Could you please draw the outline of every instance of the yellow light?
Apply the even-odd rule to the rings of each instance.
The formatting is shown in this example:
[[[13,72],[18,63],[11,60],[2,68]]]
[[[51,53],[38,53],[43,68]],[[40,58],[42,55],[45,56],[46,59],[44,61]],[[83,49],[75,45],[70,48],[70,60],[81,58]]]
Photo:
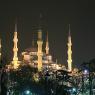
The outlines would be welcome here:
[[[68,57],[68,61],[67,59],[68,65],[68,71],[70,71],[71,73],[72,69],[72,49],[71,48],[72,44],[71,40],[70,29],[69,30],[68,43],[67,42],[68,48],[68,52],[67,50]],[[70,28],[70,27],[69,26],[69,28]]]
[[[19,65],[18,61],[14,61],[12,62],[13,64],[13,68],[16,69],[20,66]]]
[[[39,77],[38,73],[37,73],[33,75],[33,78],[35,82],[39,82]]]

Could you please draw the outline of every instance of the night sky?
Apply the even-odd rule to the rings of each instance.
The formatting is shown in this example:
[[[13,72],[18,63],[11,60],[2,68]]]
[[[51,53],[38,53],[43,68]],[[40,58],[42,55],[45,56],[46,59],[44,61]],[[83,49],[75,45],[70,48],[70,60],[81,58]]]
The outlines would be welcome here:
[[[17,17],[18,29],[18,35],[19,41],[18,45],[19,49],[19,54],[25,49],[30,47],[32,46],[33,32],[36,36],[34,37],[36,42],[37,31],[34,31],[34,26],[36,26],[41,22],[46,31],[43,31],[43,35],[44,45],[45,47],[45,38],[46,32],[48,29],[49,36],[50,52],[53,56],[54,60],[57,58],[59,63],[66,64],[67,62],[67,47],[68,27],[69,23],[71,26],[72,44],[73,44],[72,48],[73,52],[73,64],[77,64],[78,65],[85,61],[89,61],[90,59],[95,58],[95,14],[93,4],[90,8],[90,2],[89,4],[88,0],[64,0],[61,2],[58,1],[60,0],[31,0],[31,2],[24,2],[19,1],[19,2],[12,0],[12,2],[10,2],[9,1],[7,2],[0,2],[0,36],[2,39],[2,48],[4,56],[7,56],[9,59],[10,60],[12,59],[12,55],[13,41],[12,43],[14,28],[15,20]],[[40,18],[40,14],[42,14],[41,21]]]

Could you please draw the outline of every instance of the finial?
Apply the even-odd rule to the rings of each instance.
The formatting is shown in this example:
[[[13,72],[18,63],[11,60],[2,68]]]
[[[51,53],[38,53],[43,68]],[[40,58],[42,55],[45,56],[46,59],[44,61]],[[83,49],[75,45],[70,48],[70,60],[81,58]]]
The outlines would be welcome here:
[[[42,26],[41,28],[42,20],[42,13],[40,13],[39,18],[39,25],[38,23],[39,27],[39,30],[41,30]]]
[[[71,32],[70,25],[69,23],[69,36],[71,36]]]
[[[17,20],[16,18],[15,25],[15,32],[17,32]]]
[[[38,32],[38,40],[42,40],[42,31],[40,29]]]
[[[49,45],[48,36],[48,32],[47,30],[46,41],[46,49],[45,47],[46,51],[46,54],[49,54]]]
[[[47,38],[46,39],[48,43],[48,30],[47,32]]]

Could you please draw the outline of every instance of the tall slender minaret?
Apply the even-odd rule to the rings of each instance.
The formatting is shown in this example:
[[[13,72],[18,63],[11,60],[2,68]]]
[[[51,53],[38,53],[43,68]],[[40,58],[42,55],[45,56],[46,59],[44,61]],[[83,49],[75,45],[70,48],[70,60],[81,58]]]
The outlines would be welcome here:
[[[45,47],[46,51],[46,54],[49,54],[49,46],[48,35],[48,31],[47,33],[46,44],[46,49]]]
[[[17,69],[19,65],[18,64],[18,49],[17,44],[18,40],[17,35],[17,24],[15,24],[15,29],[13,43],[14,41],[13,54],[13,63],[12,61],[14,69]]]
[[[68,49],[67,53],[68,55],[68,61],[67,59],[68,65],[68,71],[70,71],[71,73],[72,69],[72,51],[71,46],[72,48],[71,35],[70,31],[71,33],[70,28],[70,23],[69,25],[69,30],[68,41],[67,46],[68,44]]]
[[[41,71],[42,69],[42,55],[43,57],[42,46],[43,43],[42,38],[42,32],[39,28],[38,35],[38,41],[37,42],[38,46],[38,50],[37,54],[38,58],[38,71]]]

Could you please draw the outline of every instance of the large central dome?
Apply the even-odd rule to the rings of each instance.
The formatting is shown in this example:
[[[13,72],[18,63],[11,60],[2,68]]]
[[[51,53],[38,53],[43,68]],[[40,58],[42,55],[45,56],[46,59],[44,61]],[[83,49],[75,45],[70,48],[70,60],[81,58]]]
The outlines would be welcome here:
[[[25,49],[26,52],[37,52],[38,51],[37,47],[33,47]]]

